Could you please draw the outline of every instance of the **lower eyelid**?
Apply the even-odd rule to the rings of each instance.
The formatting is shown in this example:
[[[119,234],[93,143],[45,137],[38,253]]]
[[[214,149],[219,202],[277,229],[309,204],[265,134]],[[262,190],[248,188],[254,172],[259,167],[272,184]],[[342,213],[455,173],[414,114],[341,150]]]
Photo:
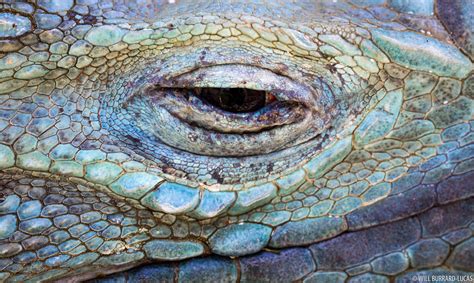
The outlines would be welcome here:
[[[151,103],[156,107],[162,107],[167,110],[174,116],[188,123],[218,131],[224,133],[241,133],[256,132],[282,125],[290,124],[301,119],[305,114],[307,110],[302,106],[294,102],[275,102],[266,106],[260,110],[250,113],[230,113],[217,108],[205,103],[197,97],[191,95],[188,99],[181,97],[173,98],[161,97],[158,90],[156,96],[150,98]],[[179,92],[184,89],[172,89],[166,91],[172,91]]]

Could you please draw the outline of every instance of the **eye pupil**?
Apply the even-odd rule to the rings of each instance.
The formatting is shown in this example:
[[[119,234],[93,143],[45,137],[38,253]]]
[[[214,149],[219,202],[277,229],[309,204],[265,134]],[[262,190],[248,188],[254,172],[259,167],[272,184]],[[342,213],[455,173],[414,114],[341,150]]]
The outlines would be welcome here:
[[[218,108],[228,112],[238,113],[253,112],[262,108],[266,105],[275,100],[273,95],[265,91],[256,90],[241,88],[201,88],[197,89],[193,89],[196,96],[197,96],[208,103]]]

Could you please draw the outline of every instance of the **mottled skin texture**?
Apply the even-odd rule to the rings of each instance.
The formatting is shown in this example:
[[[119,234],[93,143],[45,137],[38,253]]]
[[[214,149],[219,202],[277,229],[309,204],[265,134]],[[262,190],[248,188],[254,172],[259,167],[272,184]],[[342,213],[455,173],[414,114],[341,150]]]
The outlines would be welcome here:
[[[187,2],[78,0],[40,1],[8,1],[0,6],[0,282],[74,281],[91,280],[117,282],[288,282],[293,281],[316,282],[402,282],[427,280],[425,276],[451,276],[455,280],[474,281],[474,202],[474,80],[472,72],[472,28],[466,17],[473,8],[464,0],[452,6],[446,1],[418,1],[409,5],[403,1],[237,1],[191,1]],[[183,88],[246,88],[271,91],[281,103],[252,114],[232,115],[183,96]]]

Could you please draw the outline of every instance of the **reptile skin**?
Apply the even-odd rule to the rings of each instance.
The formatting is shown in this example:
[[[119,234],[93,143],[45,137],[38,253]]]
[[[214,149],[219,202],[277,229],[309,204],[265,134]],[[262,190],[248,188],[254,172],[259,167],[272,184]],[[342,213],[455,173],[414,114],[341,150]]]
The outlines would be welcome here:
[[[76,281],[119,282],[349,282],[474,281],[474,101],[472,1],[448,1],[443,0],[257,1],[49,0],[4,0],[0,2],[0,282]],[[203,100],[199,94],[208,88],[255,90],[270,97],[262,109],[233,114]]]

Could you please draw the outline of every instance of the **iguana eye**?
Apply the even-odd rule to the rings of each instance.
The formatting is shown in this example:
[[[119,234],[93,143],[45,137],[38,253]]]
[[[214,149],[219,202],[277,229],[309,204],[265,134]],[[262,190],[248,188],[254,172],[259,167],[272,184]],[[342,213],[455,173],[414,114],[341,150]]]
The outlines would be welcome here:
[[[269,92],[242,88],[196,88],[190,90],[191,94],[222,110],[234,113],[241,113],[254,112],[275,101],[276,99],[274,95]]]
[[[246,156],[269,153],[303,142],[308,138],[299,139],[317,123],[323,124],[326,117],[319,112],[321,107],[314,98],[318,95],[315,90],[264,69],[239,65],[230,66],[226,65],[203,68],[170,79],[153,78],[146,83],[126,102],[124,107],[135,115],[138,128],[165,144],[177,149],[197,154],[213,156]],[[223,87],[216,87],[218,83]]]
[[[351,125],[350,115],[358,113],[365,107],[364,95],[365,83],[354,78],[349,81],[337,71],[328,69],[317,61],[312,61],[308,64],[295,65],[284,55],[261,55],[252,51],[223,53],[223,51],[210,48],[185,49],[170,56],[163,55],[159,58],[141,63],[144,67],[137,66],[138,72],[131,72],[116,78],[113,84],[121,86],[108,88],[109,93],[104,94],[101,104],[101,125],[110,132],[109,139],[146,158],[173,175],[210,184],[220,183],[225,184],[265,178],[269,173],[274,174],[303,163],[307,157],[330,142],[340,132]]]

